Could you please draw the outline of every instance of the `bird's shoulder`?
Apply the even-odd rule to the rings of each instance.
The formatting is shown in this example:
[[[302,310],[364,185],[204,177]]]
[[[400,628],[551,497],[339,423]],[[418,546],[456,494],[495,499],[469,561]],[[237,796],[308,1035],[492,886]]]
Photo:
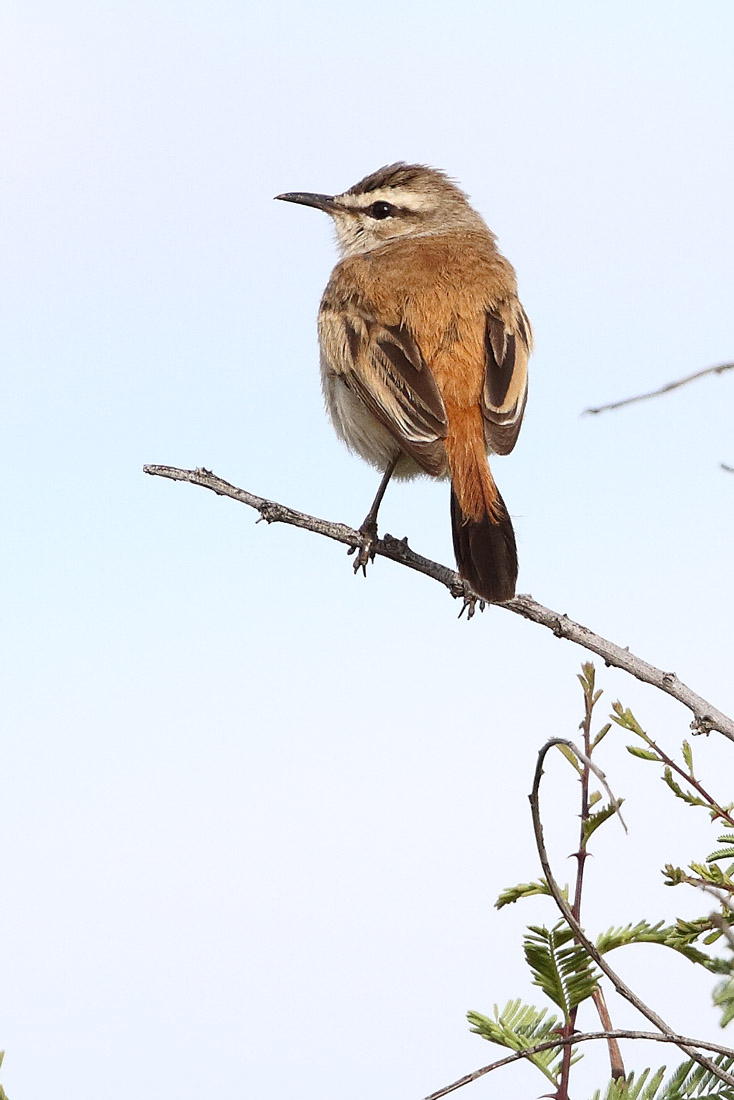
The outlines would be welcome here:
[[[516,296],[516,280],[513,268],[498,250],[491,233],[458,232],[399,238],[371,251],[343,258],[335,267],[324,294],[321,308],[338,308],[347,305],[390,314],[398,303],[417,296],[442,297],[448,293],[462,293],[466,302],[472,298],[479,309]]]

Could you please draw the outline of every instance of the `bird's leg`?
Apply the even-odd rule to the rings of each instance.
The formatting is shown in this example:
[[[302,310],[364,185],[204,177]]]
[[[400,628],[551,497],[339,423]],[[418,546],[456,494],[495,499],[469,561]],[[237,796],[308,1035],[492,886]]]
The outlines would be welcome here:
[[[373,547],[378,538],[377,517],[380,506],[389,482],[400,458],[400,451],[388,464],[382,478],[375,497],[366,517],[359,528],[360,533],[366,536],[364,544],[360,548],[354,547],[350,548],[349,553],[358,552],[354,564],[354,572],[357,573],[361,568],[364,576],[368,562],[374,559],[374,551]]]

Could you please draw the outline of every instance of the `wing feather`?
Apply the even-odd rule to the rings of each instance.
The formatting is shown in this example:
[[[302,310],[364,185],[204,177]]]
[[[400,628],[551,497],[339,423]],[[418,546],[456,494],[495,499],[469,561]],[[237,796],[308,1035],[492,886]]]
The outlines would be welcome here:
[[[527,398],[527,365],[532,345],[532,330],[522,307],[518,304],[510,321],[495,310],[489,310],[486,315],[485,334],[485,377],[482,396],[482,407],[488,443],[494,453],[507,454],[513,449],[520,429]]]
[[[445,454],[442,441],[447,435],[448,423],[445,407],[434,377],[414,339],[404,327],[380,323],[348,308],[333,310],[325,307],[320,315],[320,332],[322,348],[330,368],[363,403],[372,414],[391,434],[399,445],[429,474],[441,474],[445,465]]]

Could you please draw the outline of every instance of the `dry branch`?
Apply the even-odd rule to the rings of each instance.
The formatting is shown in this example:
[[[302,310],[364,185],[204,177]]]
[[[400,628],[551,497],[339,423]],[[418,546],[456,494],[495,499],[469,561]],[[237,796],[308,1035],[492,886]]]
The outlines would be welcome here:
[[[691,727],[696,733],[719,732],[734,742],[734,721],[680,681],[675,673],[662,671],[620,646],[602,637],[565,615],[543,606],[528,595],[518,595],[512,600],[499,606],[547,628],[557,637],[572,641],[603,658],[606,664],[616,667],[670,695],[690,710],[693,716]],[[188,470],[158,465],[147,465],[142,468],[146,474],[198,485],[252,507],[268,522],[284,522],[327,537],[351,547],[362,547],[366,536],[349,526],[316,518],[234,486],[204,468]],[[417,554],[408,545],[407,540],[386,535],[373,545],[374,553],[422,573],[444,585],[454,598],[461,598],[471,613],[476,598],[470,593],[456,571]]]
[[[727,1056],[733,1053],[731,1048],[675,1034],[664,1034],[626,1029],[611,1029],[601,1031],[578,1033],[566,1038],[558,1037],[513,1053],[468,1074],[426,1097],[425,1100],[437,1100],[495,1070],[538,1053],[565,1045],[572,1045],[592,1041],[615,1041],[619,1039],[647,1040],[663,1043],[672,1043],[682,1048],[692,1046]]]
[[[702,377],[712,374],[720,374],[734,368],[734,361],[706,368],[688,375],[681,379],[666,384],[658,389],[597,407],[590,407],[584,410],[582,415],[590,415],[616,409],[670,392]]]

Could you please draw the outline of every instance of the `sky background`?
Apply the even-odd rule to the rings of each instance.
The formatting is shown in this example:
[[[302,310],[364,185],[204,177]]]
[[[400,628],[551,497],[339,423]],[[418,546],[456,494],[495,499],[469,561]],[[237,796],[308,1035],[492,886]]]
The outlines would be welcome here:
[[[171,1096],[415,1100],[499,1055],[467,1030],[464,1014],[519,996],[543,1004],[525,971],[520,940],[524,924],[556,921],[544,898],[497,913],[492,904],[503,887],[538,877],[527,799],[538,749],[548,736],[577,736],[581,650],[497,607],[467,624],[444,589],[383,559],[356,580],[343,547],[289,527],[257,525],[252,511],[197,488],[144,477],[142,464],[205,465],[235,484],[325,518],[359,524],[376,488],[376,474],[341,448],[325,418],[319,386],[315,314],[335,256],[329,220],[315,211],[272,202],[283,190],[341,191],[378,166],[401,159],[441,166],[465,187],[518,271],[521,296],[537,332],[527,416],[516,451],[494,470],[516,524],[521,590],[678,675],[726,712],[734,709],[731,651],[734,478],[718,466],[734,462],[733,373],[708,378],[661,399],[595,418],[583,411],[732,358],[733,6],[726,0],[595,3],[278,3],[10,0],[0,13],[2,594],[2,747],[0,948],[2,1080],[11,1100],[159,1100]],[[626,807],[629,836],[612,822],[595,839],[584,906],[588,929],[707,911],[702,898],[662,888],[659,867],[706,856],[718,831],[669,796],[651,766],[631,759],[617,733],[600,749],[600,762]],[[678,1028],[719,1038],[707,975],[659,949],[636,947],[611,961]],[[381,526],[437,561],[452,562],[447,486],[420,481],[389,488]],[[599,722],[618,695],[671,752],[689,731],[684,708],[602,665]],[[558,879],[572,876],[578,788],[562,761],[549,765],[543,803]],[[548,1090],[536,1070],[513,1066],[468,1088],[471,1097],[533,1096]],[[715,735],[694,745],[701,772],[722,801],[734,800],[728,745]],[[587,1052],[575,1098],[606,1081],[605,1059]],[[629,1050],[629,1064],[676,1064],[673,1052]],[[610,997],[615,1024],[641,1023]]]

